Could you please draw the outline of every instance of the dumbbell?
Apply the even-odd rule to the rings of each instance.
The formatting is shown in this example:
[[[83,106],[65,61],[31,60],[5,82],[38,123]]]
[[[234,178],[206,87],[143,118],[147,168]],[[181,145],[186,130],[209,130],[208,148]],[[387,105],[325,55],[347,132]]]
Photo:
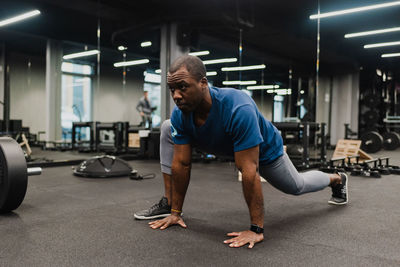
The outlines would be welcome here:
[[[351,172],[355,170],[361,170],[362,168],[359,164],[359,155],[354,155],[352,156],[348,156],[347,159],[347,163],[344,168],[347,172]],[[352,159],[356,158],[356,163],[352,162]]]
[[[344,169],[346,157],[340,157],[336,158],[332,158],[329,162],[329,165],[324,165],[319,168],[320,171],[328,173],[345,172],[345,169]],[[337,165],[335,165],[335,162],[341,162],[341,164]]]
[[[381,160],[380,159],[376,159],[374,162],[374,166],[371,169],[371,171],[377,171],[381,174],[385,175],[389,175],[390,173],[390,172],[388,168],[386,168],[380,164],[378,166],[378,160],[381,164]]]
[[[377,159],[372,159],[370,160],[365,160],[362,165],[363,169],[359,171],[352,172],[351,174],[356,176],[357,175],[365,177],[368,177],[381,178],[381,174],[376,170],[372,170],[372,169],[369,164],[374,163],[374,164],[379,160]]]
[[[27,177],[33,175],[41,175],[42,169],[37,167],[35,168],[27,168],[27,165],[24,154],[19,144],[13,139],[9,137],[0,137],[0,213],[6,213],[17,209],[23,201],[27,190]]]
[[[381,157],[383,158],[379,158],[379,166],[382,167],[386,169],[392,174],[400,175],[400,168],[399,166],[391,165],[389,163],[389,157]],[[387,162],[385,163],[387,164],[383,165],[383,161]]]

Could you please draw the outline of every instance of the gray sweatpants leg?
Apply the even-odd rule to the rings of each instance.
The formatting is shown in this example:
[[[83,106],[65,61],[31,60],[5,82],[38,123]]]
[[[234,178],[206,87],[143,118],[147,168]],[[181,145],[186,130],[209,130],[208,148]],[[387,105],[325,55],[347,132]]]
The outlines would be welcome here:
[[[171,175],[171,169],[173,157],[174,148],[174,144],[172,139],[171,130],[171,125],[170,120],[166,120],[162,123],[161,127],[160,132],[161,130],[160,137],[160,156],[161,172],[164,173]]]
[[[300,195],[306,193],[318,191],[323,189],[327,187],[330,183],[330,179],[328,174],[318,171],[310,171],[302,173],[299,173],[296,169],[286,153],[271,163],[267,165],[260,166],[260,175],[266,179],[269,183],[279,190],[285,193],[295,195]]]

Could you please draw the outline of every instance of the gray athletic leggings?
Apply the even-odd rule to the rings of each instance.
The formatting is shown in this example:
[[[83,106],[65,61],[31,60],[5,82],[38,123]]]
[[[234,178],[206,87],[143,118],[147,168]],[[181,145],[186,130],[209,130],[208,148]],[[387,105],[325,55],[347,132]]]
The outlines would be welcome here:
[[[283,155],[267,165],[261,165],[259,169],[260,175],[268,181],[272,186],[285,193],[295,195],[300,195],[306,193],[318,191],[327,187],[331,183],[328,174],[318,171],[310,171],[302,173],[298,172],[285,152]],[[161,126],[160,147],[160,155],[161,171],[167,174],[171,174],[171,168],[173,156],[173,147],[174,145],[171,134],[170,120],[165,120]]]

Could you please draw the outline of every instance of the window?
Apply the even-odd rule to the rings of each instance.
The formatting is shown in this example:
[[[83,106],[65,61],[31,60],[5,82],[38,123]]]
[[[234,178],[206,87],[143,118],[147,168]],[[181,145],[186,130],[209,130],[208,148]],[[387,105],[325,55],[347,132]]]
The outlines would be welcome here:
[[[283,106],[284,97],[281,95],[275,95],[274,98],[274,116],[273,121],[276,122],[282,122],[283,120],[283,119],[284,109],[283,111],[284,105]]]
[[[61,117],[62,135],[64,140],[71,140],[72,124],[74,122],[83,121],[91,121],[92,117],[92,81],[93,69],[90,65],[72,64],[74,63],[62,62],[62,94]],[[89,129],[81,128],[82,132],[79,133],[82,140],[89,138]]]
[[[152,121],[153,127],[159,127],[161,123],[160,109],[161,99],[161,76],[157,74],[154,74],[149,72],[145,72],[144,75],[144,91],[148,91],[148,97],[150,101],[152,107],[157,107],[157,109],[153,112],[152,117]]]

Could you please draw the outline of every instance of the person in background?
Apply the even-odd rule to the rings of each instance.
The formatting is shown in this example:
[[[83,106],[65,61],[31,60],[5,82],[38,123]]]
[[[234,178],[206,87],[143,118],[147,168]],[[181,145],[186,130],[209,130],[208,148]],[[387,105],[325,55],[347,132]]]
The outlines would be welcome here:
[[[140,115],[142,119],[140,126],[146,126],[146,122],[148,122],[148,126],[147,128],[151,129],[152,127],[152,110],[151,104],[148,97],[148,91],[144,91],[144,94],[140,99],[136,107],[136,108]]]

